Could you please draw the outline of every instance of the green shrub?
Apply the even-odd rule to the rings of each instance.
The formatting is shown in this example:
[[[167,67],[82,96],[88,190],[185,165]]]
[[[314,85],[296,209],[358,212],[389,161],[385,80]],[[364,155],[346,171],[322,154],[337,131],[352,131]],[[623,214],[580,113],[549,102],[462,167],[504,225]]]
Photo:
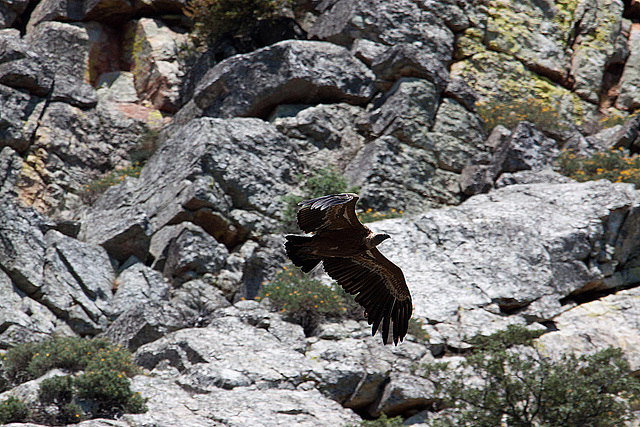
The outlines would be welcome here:
[[[43,380],[40,385],[39,392],[39,400],[45,404],[54,404],[60,407],[69,403],[73,400],[74,394],[74,386],[73,377],[69,375],[64,375],[62,376],[56,376]]]
[[[483,121],[485,129],[489,132],[497,125],[501,125],[511,129],[521,122],[526,121],[533,123],[540,131],[554,133],[566,131],[568,126],[560,119],[558,111],[558,106],[539,98],[528,97],[513,99],[506,103],[503,99],[494,98],[486,101],[476,103],[478,113]]]
[[[282,199],[285,204],[283,211],[283,221],[286,226],[292,226],[295,222],[297,211],[297,205],[300,201],[311,199],[325,195],[342,193],[347,192],[356,192],[359,190],[355,187],[349,187],[347,182],[343,175],[333,167],[326,167],[317,171],[312,175],[301,185],[302,195],[298,196],[291,194],[282,197]],[[303,181],[305,176],[299,175],[297,180]]]
[[[99,349],[95,354],[95,357],[89,360],[86,366],[87,371],[109,370],[121,373],[129,377],[132,377],[139,373],[139,367],[132,363],[131,354],[127,349],[117,346],[110,346],[108,347]]]
[[[30,343],[17,346],[7,351],[4,357],[5,372],[14,385],[40,376],[54,368],[63,369],[69,372],[85,371],[75,378],[71,375],[53,377],[43,380],[40,385],[39,398],[44,405],[55,405],[59,408],[57,415],[38,413],[34,410],[34,416],[55,424],[65,424],[78,422],[84,419],[85,415],[75,401],[79,399],[90,400],[92,409],[89,417],[110,416],[123,412],[137,413],[146,411],[145,400],[138,394],[131,391],[129,377],[138,373],[139,369],[132,361],[130,352],[103,339],[90,340],[73,337],[56,337],[37,343]]]
[[[39,392],[39,400],[45,405],[56,405],[58,409],[57,415],[48,411],[46,414],[42,414],[42,417],[47,424],[54,425],[63,425],[81,422],[84,418],[84,413],[80,407],[73,400],[75,395],[74,382],[74,378],[69,374],[64,376],[57,376],[43,380],[40,385]],[[40,414],[34,413],[35,417]]]
[[[352,309],[352,305],[356,304],[351,296],[335,283],[329,286],[316,279],[311,278],[299,269],[292,266],[285,266],[271,281],[263,286],[256,300],[268,298],[273,308],[282,313],[286,319],[303,326],[307,335],[311,334],[321,319],[327,317],[341,317]]]
[[[140,395],[131,391],[130,382],[126,375],[123,373],[108,369],[96,371],[88,371],[78,376],[75,380],[79,398],[93,400],[97,405],[94,416],[110,416],[120,412],[133,413],[141,413],[147,410],[144,400]]]
[[[59,423],[64,425],[67,424],[79,423],[85,419],[85,413],[79,405],[75,403],[69,403],[64,405],[59,408],[58,421]]]
[[[39,377],[53,368],[57,368],[74,372],[84,369],[99,350],[104,348],[113,347],[107,340],[100,339],[90,340],[73,337],[56,337],[37,343],[29,343],[17,346],[8,350],[5,356],[5,370],[10,380],[15,384]]]
[[[402,417],[398,416],[392,418],[388,418],[386,414],[382,413],[378,419],[372,420],[364,420],[359,423],[357,427],[400,427],[404,426]],[[353,427],[350,423],[345,427]]]
[[[17,398],[11,396],[5,400],[0,402],[0,423],[3,424],[24,422],[27,418],[29,416],[30,412],[26,404],[21,401]]]
[[[461,368],[451,372],[445,363],[426,366],[426,376],[433,382],[443,407],[453,408],[452,414],[433,423],[438,426],[531,426],[538,425],[552,427],[575,426],[594,426],[605,427],[622,425],[628,414],[629,406],[627,402],[640,396],[640,381],[633,377],[621,350],[610,348],[591,355],[566,355],[559,360],[552,360],[539,354],[530,344],[537,333],[522,327],[510,327],[508,331],[475,340],[479,346],[461,364]]]
[[[612,182],[623,182],[635,184],[637,188],[640,188],[640,156],[636,155],[630,155],[623,148],[612,149],[597,153],[589,157],[577,155],[571,151],[564,151],[558,158],[556,163],[561,173],[580,182],[591,180],[607,179]]]
[[[199,44],[210,44],[225,34],[235,35],[245,32],[254,26],[258,20],[271,18],[285,5],[285,1],[275,0],[190,0],[184,9],[185,15],[192,19],[194,25],[193,34]]]

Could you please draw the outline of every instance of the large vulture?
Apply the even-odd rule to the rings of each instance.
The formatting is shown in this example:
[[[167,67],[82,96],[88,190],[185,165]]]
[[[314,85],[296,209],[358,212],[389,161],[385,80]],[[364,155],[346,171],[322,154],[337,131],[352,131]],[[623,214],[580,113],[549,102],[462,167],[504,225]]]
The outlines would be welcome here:
[[[354,300],[363,307],[369,324],[372,324],[372,336],[376,333],[381,323],[383,343],[387,344],[391,331],[396,345],[404,339],[412,312],[412,300],[402,270],[382,255],[375,246],[391,236],[384,234],[376,234],[359,222],[355,212],[355,206],[359,198],[357,194],[344,193],[325,196],[300,202],[301,207],[297,214],[297,222],[300,229],[313,236],[286,235],[286,252],[293,263],[305,272],[309,272],[322,261],[325,271],[350,294],[357,295]]]

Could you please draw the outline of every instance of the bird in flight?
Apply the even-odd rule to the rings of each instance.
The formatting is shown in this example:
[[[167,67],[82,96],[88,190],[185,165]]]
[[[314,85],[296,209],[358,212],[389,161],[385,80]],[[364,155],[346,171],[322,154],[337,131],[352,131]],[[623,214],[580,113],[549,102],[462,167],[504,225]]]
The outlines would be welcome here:
[[[325,272],[347,292],[356,296],[354,300],[364,308],[367,320],[372,327],[372,335],[376,334],[381,323],[383,344],[387,344],[391,332],[394,344],[402,341],[406,335],[413,308],[411,296],[401,269],[382,255],[376,247],[391,236],[375,233],[358,220],[355,209],[359,196],[353,193],[343,193],[323,196],[298,203],[300,209],[297,214],[297,223],[300,229],[313,236],[287,235],[285,246],[287,254],[294,264],[307,274],[322,261]]]

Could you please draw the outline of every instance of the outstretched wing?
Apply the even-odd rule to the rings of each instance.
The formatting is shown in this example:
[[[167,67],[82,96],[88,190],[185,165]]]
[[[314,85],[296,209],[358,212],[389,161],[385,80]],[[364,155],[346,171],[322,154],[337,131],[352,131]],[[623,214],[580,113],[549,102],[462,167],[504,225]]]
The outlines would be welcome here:
[[[352,228],[361,229],[365,227],[359,222],[355,212],[355,205],[359,198],[357,194],[351,193],[344,193],[340,194],[329,195],[297,203],[301,207],[297,215],[297,222],[300,229],[307,233],[315,233],[322,230],[338,230]]]
[[[382,339],[386,345],[391,331],[394,344],[403,341],[408,329],[408,325],[412,312],[412,303],[411,296],[401,269],[386,258],[375,248],[363,253],[353,257],[335,258],[327,258],[323,259],[324,270],[349,293],[353,295],[357,294],[355,300],[364,308],[368,323],[372,325],[372,336],[376,333],[382,322]]]

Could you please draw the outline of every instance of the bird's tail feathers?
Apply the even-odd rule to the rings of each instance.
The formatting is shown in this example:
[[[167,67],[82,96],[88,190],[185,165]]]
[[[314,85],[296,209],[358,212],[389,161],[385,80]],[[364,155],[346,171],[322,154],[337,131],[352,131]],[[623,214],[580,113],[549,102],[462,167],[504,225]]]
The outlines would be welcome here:
[[[303,272],[307,273],[309,272],[320,263],[321,259],[315,257],[308,252],[305,244],[310,242],[309,241],[313,238],[308,236],[286,235],[287,242],[285,243],[286,253],[293,263],[293,264],[301,268]]]

